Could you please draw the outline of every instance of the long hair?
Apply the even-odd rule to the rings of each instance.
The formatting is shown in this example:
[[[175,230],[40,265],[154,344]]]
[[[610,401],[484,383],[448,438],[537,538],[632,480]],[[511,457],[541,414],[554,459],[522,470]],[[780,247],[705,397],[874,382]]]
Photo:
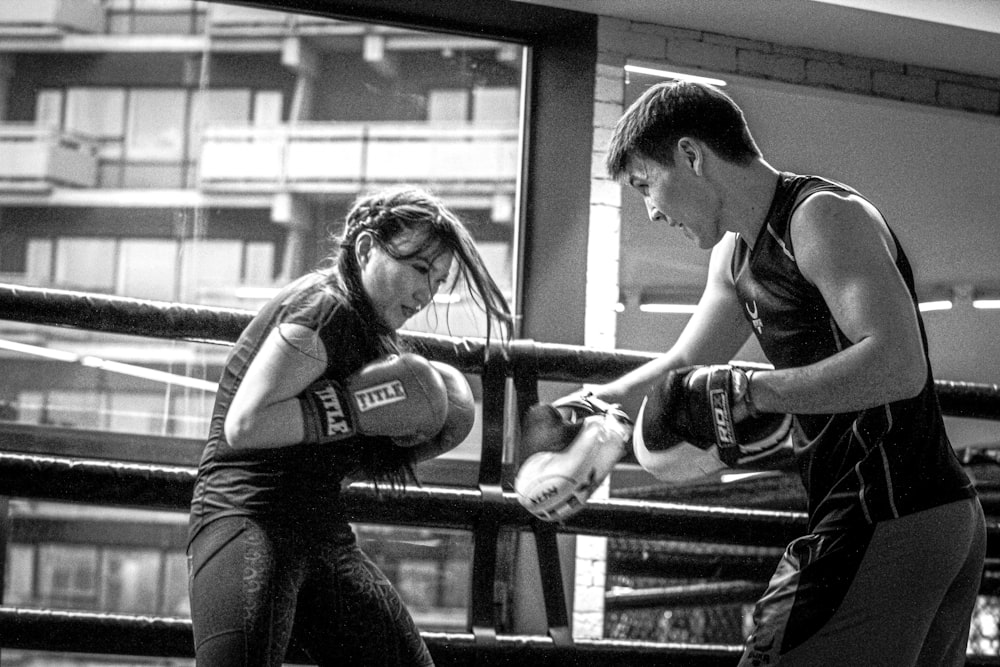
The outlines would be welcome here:
[[[350,301],[370,317],[376,317],[363,287],[360,268],[354,248],[357,237],[363,232],[370,233],[380,248],[395,259],[403,260],[416,256],[429,247],[436,245],[452,253],[457,270],[456,280],[452,281],[451,290],[461,278],[469,287],[473,301],[486,315],[486,350],[497,326],[504,341],[510,338],[513,318],[506,300],[488,270],[471,234],[464,223],[435,196],[422,188],[402,187],[364,195],[356,199],[346,216],[342,232],[334,237],[334,250],[330,257]],[[360,465],[364,472],[375,481],[384,480],[393,486],[402,485],[409,479],[414,479],[411,459],[406,448],[387,446],[362,446]],[[423,244],[405,254],[401,253],[393,242],[399,235],[410,231],[426,231]],[[384,327],[375,327],[381,330],[380,343],[384,354],[398,352],[401,345],[398,332]]]
[[[353,248],[358,235],[364,231],[369,232],[384,252],[397,259],[404,260],[418,255],[429,246],[437,244],[453,254],[458,270],[458,278],[468,284],[474,303],[487,315],[486,332],[487,344],[493,335],[495,327],[501,327],[501,338],[509,339],[513,319],[506,300],[488,270],[471,234],[464,223],[435,196],[423,189],[409,187],[383,191],[363,196],[357,199],[347,215],[343,232],[337,239],[336,263],[345,285],[353,297],[363,295],[359,268]],[[423,244],[405,255],[400,253],[392,241],[404,231],[428,231]],[[452,282],[452,290],[458,281]]]

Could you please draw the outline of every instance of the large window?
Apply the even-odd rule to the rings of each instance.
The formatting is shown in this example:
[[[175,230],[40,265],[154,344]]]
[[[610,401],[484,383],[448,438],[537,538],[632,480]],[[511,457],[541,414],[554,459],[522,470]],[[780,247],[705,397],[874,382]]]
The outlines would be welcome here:
[[[212,125],[244,126],[250,123],[273,126],[280,123],[283,93],[279,90],[254,90],[248,87],[210,88],[167,86],[148,87],[125,81],[119,86],[92,86],[73,81],[60,88],[41,88],[37,90],[34,121],[39,126],[59,128],[97,143],[100,168],[99,185],[105,188],[184,188],[197,186],[196,167],[205,129]]]
[[[282,285],[321,264],[354,199],[363,192],[397,184],[415,184],[434,191],[467,222],[497,282],[512,301],[515,293],[524,47],[496,40],[186,0],[116,0],[100,3],[104,33],[87,36],[88,49],[75,52],[71,39],[56,53],[40,42],[38,52],[12,62],[17,98],[7,119],[41,129],[38,154],[65,149],[59,161],[43,160],[32,181],[6,179],[0,165],[0,273],[5,282],[157,300],[255,310]],[[14,424],[64,433],[106,434],[113,443],[135,435],[127,453],[135,461],[159,441],[200,444],[207,432],[213,391],[227,348],[0,322],[0,356],[8,373],[0,397],[0,428]],[[6,566],[4,599],[7,604],[141,614],[187,615],[183,532],[149,537],[145,519],[113,524],[99,508],[64,517],[43,503],[18,505]],[[358,525],[360,541],[396,585],[424,630],[459,630],[467,620],[471,539],[468,532]],[[485,328],[463,285],[406,325],[411,330],[466,336],[484,335]],[[481,422],[451,458],[474,464],[480,454]],[[193,465],[192,447],[184,445],[175,462]],[[114,448],[102,442],[86,455],[107,456]],[[81,517],[91,531],[82,536],[74,522]]]

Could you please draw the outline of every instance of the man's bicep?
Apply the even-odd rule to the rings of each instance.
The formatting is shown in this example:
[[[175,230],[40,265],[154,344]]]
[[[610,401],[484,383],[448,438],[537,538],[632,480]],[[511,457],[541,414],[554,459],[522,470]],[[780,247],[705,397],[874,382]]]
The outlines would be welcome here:
[[[792,219],[792,231],[796,260],[803,275],[819,289],[838,326],[853,343],[872,336],[903,337],[918,333],[911,297],[895,262],[895,250],[881,217],[870,208],[849,200],[829,199],[814,206],[803,206]]]

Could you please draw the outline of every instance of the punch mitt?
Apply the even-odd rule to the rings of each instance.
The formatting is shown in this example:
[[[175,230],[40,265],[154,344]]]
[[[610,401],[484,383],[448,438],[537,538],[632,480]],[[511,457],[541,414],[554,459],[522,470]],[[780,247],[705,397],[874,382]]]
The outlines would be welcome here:
[[[584,393],[579,393],[551,403],[536,405],[529,409],[522,430],[521,448],[526,458],[518,471],[514,485],[520,504],[537,517],[546,521],[561,521],[577,514],[626,452],[626,445],[632,433],[632,423],[621,409]]]

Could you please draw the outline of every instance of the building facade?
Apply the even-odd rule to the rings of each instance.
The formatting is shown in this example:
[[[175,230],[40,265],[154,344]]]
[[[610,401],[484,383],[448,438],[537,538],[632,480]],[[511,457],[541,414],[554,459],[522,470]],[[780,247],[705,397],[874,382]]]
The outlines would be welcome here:
[[[497,282],[512,297],[516,189],[518,185],[523,47],[508,43],[191,0],[0,0],[0,282],[252,310],[282,285],[322,263],[352,201],[362,193],[403,182],[431,189],[467,222]],[[117,336],[0,321],[0,357],[7,380],[0,389],[0,428],[12,439],[27,432],[55,436],[67,455],[189,465],[197,463],[218,378],[228,347]],[[184,548],[186,515],[13,500],[2,599],[4,605],[185,617],[188,613]],[[440,631],[465,627],[470,537],[450,531],[358,526],[361,544],[394,581],[423,628]],[[405,328],[449,335],[481,335],[481,326],[461,285]],[[479,429],[452,455],[459,460],[478,459]],[[45,657],[7,650],[3,664],[48,664]],[[101,436],[81,445],[85,431]]]

